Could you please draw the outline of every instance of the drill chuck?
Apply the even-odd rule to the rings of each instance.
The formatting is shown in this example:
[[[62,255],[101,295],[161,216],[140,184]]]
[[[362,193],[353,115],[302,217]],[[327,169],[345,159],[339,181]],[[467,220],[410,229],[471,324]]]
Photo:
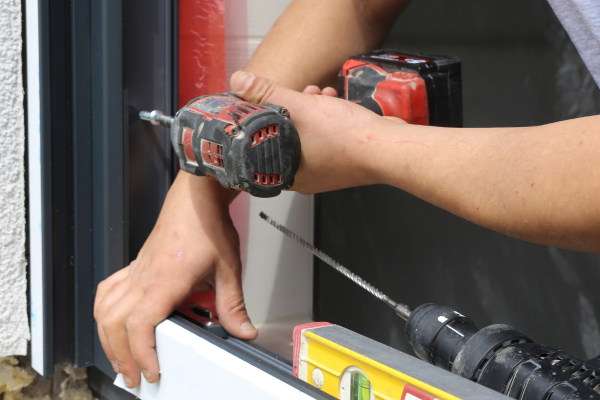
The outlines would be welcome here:
[[[425,361],[516,399],[551,400],[600,399],[600,357],[585,361],[544,345],[537,344],[510,326],[498,324],[478,329],[471,320],[448,307],[428,303],[416,308],[407,320],[405,333],[408,341],[418,356]]]
[[[472,321],[448,307],[427,303],[416,308],[411,314],[407,321],[405,333],[408,341],[419,358],[444,369],[450,371],[458,354],[468,340],[478,329]]]
[[[154,125],[161,125],[168,128],[171,128],[174,118],[166,116],[159,110],[155,110],[150,112],[146,111],[141,111],[139,114],[140,119],[145,120],[150,122]]]

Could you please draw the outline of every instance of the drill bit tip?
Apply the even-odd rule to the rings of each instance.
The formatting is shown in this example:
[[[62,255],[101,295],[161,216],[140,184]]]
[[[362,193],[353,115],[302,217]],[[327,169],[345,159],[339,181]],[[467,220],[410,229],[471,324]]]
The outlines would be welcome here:
[[[397,315],[406,320],[407,320],[412,311],[407,305],[400,303],[394,301],[364,280],[315,247],[310,244],[293,232],[267,215],[263,212],[260,212],[260,217],[301,245],[307,250],[317,257],[360,286],[395,310]]]

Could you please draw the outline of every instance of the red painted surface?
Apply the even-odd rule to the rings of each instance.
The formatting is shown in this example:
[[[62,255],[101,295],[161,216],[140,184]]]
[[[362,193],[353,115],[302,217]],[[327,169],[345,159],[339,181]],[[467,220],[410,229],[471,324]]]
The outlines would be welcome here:
[[[349,74],[349,70],[366,65],[366,63],[358,60],[351,59],[347,61],[343,64],[342,70],[343,68],[343,74],[346,78],[347,79]]]
[[[179,108],[185,106],[191,99],[203,95],[226,92],[226,80],[225,13],[225,0],[179,0]],[[188,300],[213,311],[213,315],[216,315],[214,291],[203,293],[195,293]]]
[[[434,397],[406,384],[401,399],[402,400],[413,400],[417,399],[422,400],[435,400],[435,398]]]
[[[268,108],[250,103],[227,96],[211,96],[199,100],[193,103],[189,107],[190,111],[195,112],[204,116],[205,120],[217,119],[227,123],[239,124],[252,115],[265,110],[269,110]]]
[[[183,107],[189,100],[202,95],[226,92],[226,71],[225,22],[225,0],[179,0],[179,107]]]
[[[189,308],[191,303],[196,303],[200,308],[207,309],[211,310],[213,314],[213,317],[218,317],[216,312],[215,301],[215,294],[214,290],[206,292],[200,292],[192,294],[180,308],[182,309]]]
[[[251,146],[253,147],[264,141],[269,138],[279,135],[278,125],[274,124],[266,127],[251,135]]]
[[[304,324],[295,327],[293,333],[293,373],[295,377],[298,377],[299,360],[300,352],[301,337],[302,331],[308,329],[315,328],[332,325],[331,323],[325,322],[314,322],[310,323]]]
[[[221,145],[202,139],[201,144],[201,150],[204,163],[214,166],[218,168],[224,169],[223,154],[223,149]]]
[[[192,144],[193,134],[193,130],[190,128],[184,128],[183,131],[183,140],[184,151],[189,162],[196,162],[196,160],[193,151]]]

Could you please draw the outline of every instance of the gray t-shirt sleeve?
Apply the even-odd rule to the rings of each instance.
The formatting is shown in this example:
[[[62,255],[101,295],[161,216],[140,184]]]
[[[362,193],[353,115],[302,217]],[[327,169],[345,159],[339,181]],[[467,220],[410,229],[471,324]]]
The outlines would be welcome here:
[[[600,87],[600,0],[548,0],[555,13],[569,35],[595,81]]]

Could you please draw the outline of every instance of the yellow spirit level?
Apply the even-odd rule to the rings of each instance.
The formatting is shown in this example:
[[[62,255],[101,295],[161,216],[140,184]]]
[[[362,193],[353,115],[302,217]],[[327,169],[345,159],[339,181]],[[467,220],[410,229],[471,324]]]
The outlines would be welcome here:
[[[503,400],[505,396],[406,354],[339,326],[315,323],[298,326],[294,332],[294,375],[341,400]]]

